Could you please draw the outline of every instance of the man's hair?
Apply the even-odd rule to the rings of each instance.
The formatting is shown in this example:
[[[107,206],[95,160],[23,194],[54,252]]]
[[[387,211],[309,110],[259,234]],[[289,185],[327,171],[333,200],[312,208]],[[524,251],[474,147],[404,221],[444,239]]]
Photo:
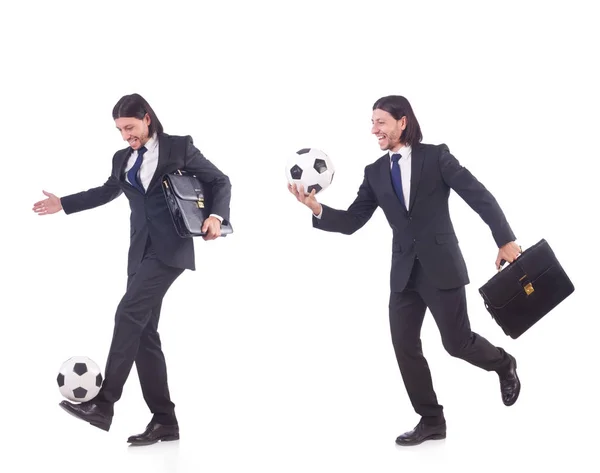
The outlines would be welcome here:
[[[406,116],[407,124],[400,137],[400,141],[408,145],[412,146],[416,143],[421,142],[423,138],[420,126],[409,102],[405,97],[396,95],[389,95],[378,99],[373,106],[373,110],[378,109],[383,110],[391,114],[396,120],[400,120],[404,116]]]
[[[123,96],[116,104],[113,109],[112,115],[114,119],[125,117],[132,118],[143,119],[147,113],[150,118],[149,132],[150,136],[154,135],[155,133],[159,135],[163,133],[163,127],[151,106],[148,103],[141,95],[135,93],[133,94]]]

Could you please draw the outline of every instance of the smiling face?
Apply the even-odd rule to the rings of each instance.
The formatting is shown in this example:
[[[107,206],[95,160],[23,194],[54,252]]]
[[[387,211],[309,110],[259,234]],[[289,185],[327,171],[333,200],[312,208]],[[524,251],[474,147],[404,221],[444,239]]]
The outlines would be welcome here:
[[[132,117],[121,117],[114,120],[117,128],[121,133],[124,140],[128,142],[131,147],[136,150],[145,145],[149,139],[149,132],[150,118],[148,114],[146,114],[143,119],[139,119]]]
[[[372,116],[372,128],[371,132],[378,138],[379,145],[382,150],[390,150],[394,152],[399,150],[404,145],[401,141],[402,132],[406,129],[407,121],[406,116],[403,116],[400,120],[396,120],[391,114],[386,111],[379,109],[374,109]]]

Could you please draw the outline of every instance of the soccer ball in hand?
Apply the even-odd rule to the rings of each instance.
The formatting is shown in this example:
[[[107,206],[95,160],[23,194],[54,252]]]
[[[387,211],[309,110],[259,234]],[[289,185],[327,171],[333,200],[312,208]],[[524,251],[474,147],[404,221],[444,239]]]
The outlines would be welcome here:
[[[64,397],[72,401],[83,402],[91,400],[98,394],[103,382],[103,378],[100,369],[96,363],[88,357],[82,356],[76,356],[68,359],[61,365],[57,379],[60,392]]]
[[[288,160],[285,171],[287,179],[290,184],[302,185],[306,194],[310,194],[313,189],[315,190],[315,195],[327,188],[331,183],[335,173],[335,169],[333,163],[327,154],[320,150],[315,148],[304,148],[293,154]]]

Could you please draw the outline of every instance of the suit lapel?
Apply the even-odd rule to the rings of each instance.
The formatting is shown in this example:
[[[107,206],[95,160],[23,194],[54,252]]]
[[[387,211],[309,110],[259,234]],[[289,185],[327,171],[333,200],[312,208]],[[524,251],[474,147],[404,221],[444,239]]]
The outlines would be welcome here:
[[[117,168],[117,173],[116,177],[121,181],[128,184],[124,177],[124,172],[128,161],[133,151],[131,147],[125,149],[122,154],[119,162]]]
[[[149,192],[156,183],[161,179],[162,175],[162,170],[169,158],[170,153],[171,149],[170,141],[166,134],[160,134],[158,138],[159,144],[159,154],[157,166],[154,174],[148,186],[147,192]]]
[[[411,180],[409,202],[409,214],[411,213],[414,205],[416,194],[421,177],[421,173],[424,161],[423,156],[423,148],[420,144],[416,144],[412,149],[411,164]]]

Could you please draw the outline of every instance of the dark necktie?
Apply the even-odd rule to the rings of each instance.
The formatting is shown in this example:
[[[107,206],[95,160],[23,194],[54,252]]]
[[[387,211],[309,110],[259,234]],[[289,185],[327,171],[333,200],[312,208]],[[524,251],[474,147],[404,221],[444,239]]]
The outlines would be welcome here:
[[[138,155],[136,160],[132,168],[128,171],[127,175],[129,182],[141,192],[146,193],[138,177],[138,173],[140,169],[143,158],[143,154],[148,150],[144,147],[141,147],[138,151]]]
[[[402,188],[402,185],[400,169],[398,161],[402,156],[397,153],[392,155],[392,165],[391,174],[393,186],[398,197],[403,206],[406,208],[406,205]]]

